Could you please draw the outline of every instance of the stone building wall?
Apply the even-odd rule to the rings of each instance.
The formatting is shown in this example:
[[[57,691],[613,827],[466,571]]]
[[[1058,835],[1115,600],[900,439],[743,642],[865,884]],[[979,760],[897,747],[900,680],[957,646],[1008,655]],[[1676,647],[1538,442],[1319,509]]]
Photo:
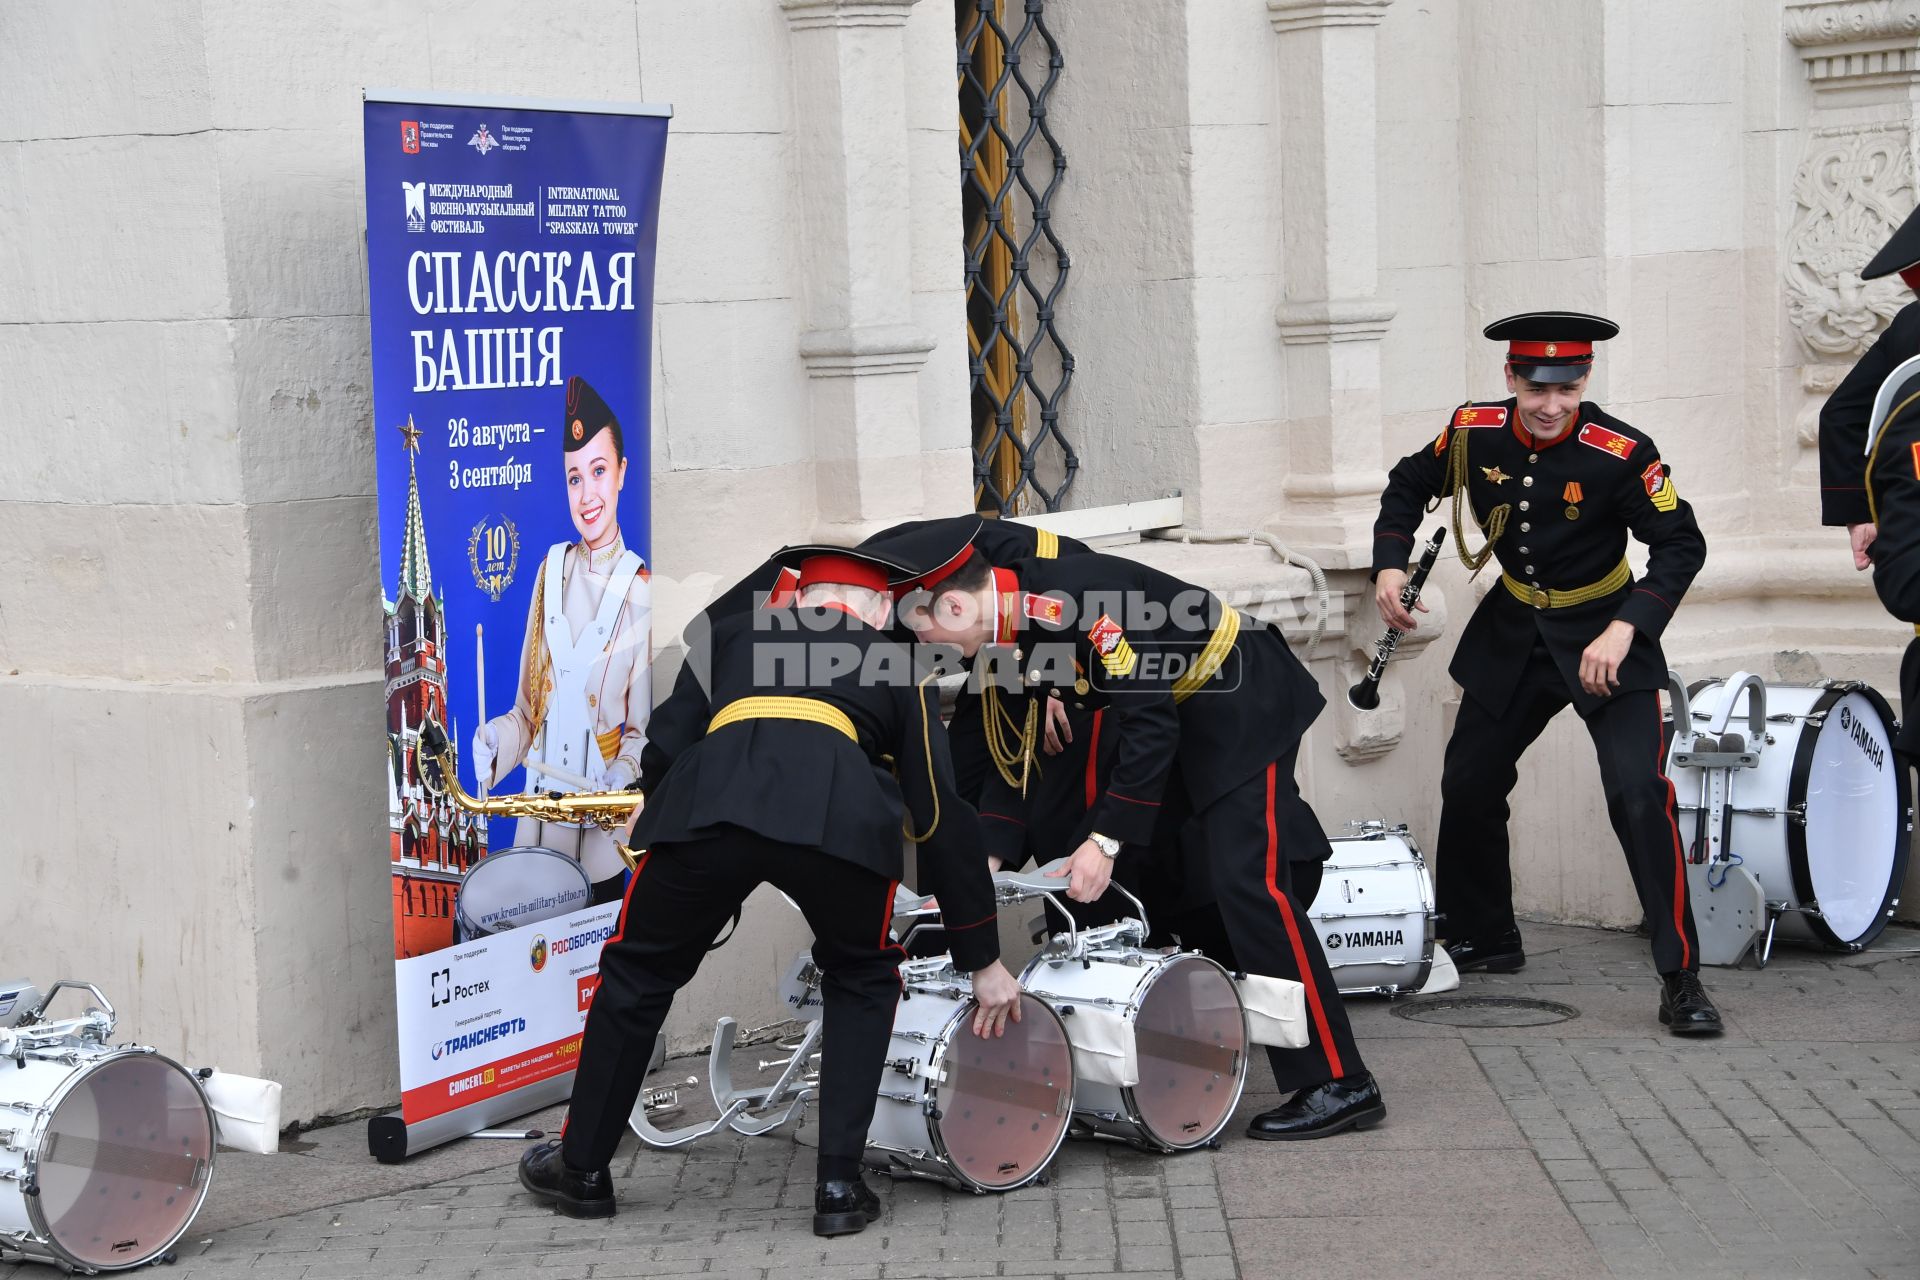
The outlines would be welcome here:
[[[289,1120],[390,1102],[396,1091],[378,734],[381,690],[364,273],[358,93],[370,86],[673,103],[659,254],[653,398],[656,583],[665,679],[678,625],[705,595],[780,543],[962,509],[970,496],[951,6],[939,0],[585,0],[257,5],[228,0],[19,0],[0,9],[0,726],[0,811],[6,811],[0,969],[98,980],[126,1012],[125,1034],[187,1060],[284,1079]],[[1818,522],[1809,410],[1898,296],[1847,279],[1881,233],[1854,212],[1911,208],[1918,0],[1048,0],[1066,63],[1052,118],[1070,161],[1056,216],[1075,263],[1061,322],[1078,362],[1064,426],[1083,454],[1076,507],[1182,493],[1191,526],[1219,533],[1266,527],[1329,571],[1332,617],[1313,665],[1334,705],[1312,732],[1301,775],[1324,820],[1404,819],[1431,848],[1439,755],[1455,696],[1444,663],[1476,592],[1455,565],[1435,574],[1434,613],[1367,717],[1338,707],[1379,627],[1366,598],[1367,531],[1386,466],[1432,436],[1452,404],[1500,394],[1498,355],[1478,329],[1511,309],[1568,305],[1621,320],[1595,379],[1595,398],[1656,436],[1713,541],[1708,567],[1669,638],[1686,672],[1865,677],[1891,693],[1900,635]],[[1526,764],[1514,827],[1523,910],[1622,924],[1638,914],[1609,841],[1585,735],[1568,718]],[[771,1021],[771,976],[804,939],[776,899],[678,1006],[670,1031],[685,1046],[721,1012]],[[1261,549],[1150,545],[1129,550],[1216,585],[1292,592],[1274,611],[1304,646],[1311,626],[1304,576]]]

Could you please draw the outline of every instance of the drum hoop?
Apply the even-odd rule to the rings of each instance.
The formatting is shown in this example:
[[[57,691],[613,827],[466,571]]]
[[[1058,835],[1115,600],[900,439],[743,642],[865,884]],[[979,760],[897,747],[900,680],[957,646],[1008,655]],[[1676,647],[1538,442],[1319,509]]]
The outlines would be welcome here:
[[[1890,906],[1901,889],[1910,852],[1910,836],[1906,829],[1911,800],[1908,771],[1895,755],[1896,806],[1895,850],[1889,881],[1869,928],[1856,939],[1840,939],[1817,911],[1803,910],[1798,914],[1819,939],[1832,948],[1853,952],[1861,951],[1884,931]],[[1818,903],[1812,884],[1808,855],[1806,822],[1786,824],[1789,875],[1801,906]],[[1814,750],[1821,732],[1801,732],[1791,767],[1786,802],[1788,807],[1806,804]],[[1862,695],[1889,729],[1897,723],[1885,698],[1870,685],[1849,683],[1826,688],[1807,715],[1826,713],[1849,693]],[[1889,754],[1895,754],[1891,734],[1888,743]],[[1826,721],[1823,715],[1819,728],[1824,731]]]
[[[1068,1121],[1062,1123],[1050,1150],[1019,1181],[999,1186],[984,1183],[961,1170],[948,1152],[938,1119],[930,1113],[926,1114],[930,1152],[953,1179],[975,1193],[1001,1193],[1025,1187],[1052,1165],[1068,1135],[1075,1097],[1071,1039],[1059,1014],[1048,1002],[1023,988],[1022,995],[1042,1007],[1053,1020],[1067,1046],[1068,1074],[1066,1085]],[[959,1027],[969,1021],[976,1002],[970,998],[965,1000],[943,1026],[933,1043],[932,1060],[941,1062]],[[926,1105],[936,1110],[941,1081],[930,1075],[924,1079],[924,1097]],[[1022,1016],[1033,1011],[1025,1008]]]
[[[206,1162],[206,1170],[194,1203],[177,1232],[130,1267],[139,1267],[164,1254],[187,1233],[200,1210],[211,1187],[220,1137],[218,1117],[200,1079],[176,1061],[145,1046],[119,1046],[79,1064],[41,1106],[41,1116],[32,1131],[33,1148],[22,1152],[22,1180],[17,1184],[23,1191],[27,1185],[38,1186],[39,1144],[59,1107],[83,1079],[108,1062],[137,1057],[150,1057],[172,1067],[192,1084],[208,1120],[213,1140]],[[59,1242],[45,1216],[42,1195],[22,1195],[29,1222],[40,1238],[38,1242],[81,1273],[90,1274],[101,1269],[74,1256]]]
[[[1166,1151],[1184,1151],[1198,1148],[1215,1138],[1230,1123],[1244,1093],[1253,1049],[1249,1019],[1231,975],[1222,965],[1198,951],[1183,951],[1162,958],[1164,962],[1153,967],[1145,981],[1139,984],[1128,1007],[1129,1022],[1137,1015],[1147,991],[1177,961],[1197,961],[1216,970],[1227,982],[1239,1005],[1243,1047],[1240,1053],[1240,1066],[1231,1100],[1217,1125],[1208,1133],[1194,1141],[1176,1144],[1161,1136],[1145,1122],[1135,1096],[1135,1086],[1122,1086],[1119,1090],[1129,1121],[1145,1137]]]

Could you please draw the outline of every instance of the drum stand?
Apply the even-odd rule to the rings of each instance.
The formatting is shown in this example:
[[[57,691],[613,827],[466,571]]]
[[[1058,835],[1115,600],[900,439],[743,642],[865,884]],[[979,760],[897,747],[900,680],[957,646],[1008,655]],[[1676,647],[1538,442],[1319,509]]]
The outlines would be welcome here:
[[[1718,716],[1701,731],[1695,725],[1685,682],[1677,671],[1668,672],[1674,731],[1672,764],[1700,770],[1701,788],[1698,804],[1678,806],[1694,815],[1694,831],[1687,857],[1694,920],[1703,963],[1738,968],[1750,951],[1762,969],[1770,958],[1775,928],[1782,908],[1768,901],[1759,881],[1730,846],[1731,823],[1736,812],[1774,815],[1774,811],[1737,807],[1733,801],[1736,778],[1740,772],[1756,769],[1771,739],[1767,732],[1766,687],[1758,676],[1742,671],[1728,678],[1726,700]],[[1727,729],[1742,688],[1748,692],[1747,735]]]

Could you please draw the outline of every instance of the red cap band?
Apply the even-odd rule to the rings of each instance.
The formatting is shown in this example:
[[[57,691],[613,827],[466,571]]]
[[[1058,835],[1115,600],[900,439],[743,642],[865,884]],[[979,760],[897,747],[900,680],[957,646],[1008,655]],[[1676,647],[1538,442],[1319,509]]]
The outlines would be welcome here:
[[[957,572],[971,559],[975,549],[969,542],[957,555],[941,566],[905,584],[907,589],[933,590],[937,585]]]
[[[886,569],[870,562],[840,555],[815,555],[802,560],[796,592],[813,585],[827,583],[859,586],[883,593],[890,589]]]
[[[1575,363],[1592,360],[1593,344],[1589,342],[1527,342],[1515,341],[1510,343],[1508,358],[1510,362],[1518,360],[1536,362],[1544,360],[1558,360],[1564,363]]]
[[[1898,273],[1903,282],[1911,289],[1920,294],[1920,263],[1916,263]]]

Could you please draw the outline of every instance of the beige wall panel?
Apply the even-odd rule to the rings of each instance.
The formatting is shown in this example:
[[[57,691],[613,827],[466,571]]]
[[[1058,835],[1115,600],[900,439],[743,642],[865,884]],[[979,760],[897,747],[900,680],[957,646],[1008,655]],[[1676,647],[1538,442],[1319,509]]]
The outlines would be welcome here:
[[[1414,413],[1433,425],[1424,440],[1411,443],[1406,435],[1388,432],[1385,450],[1388,466],[1437,433],[1447,411],[1467,399],[1496,399],[1505,396],[1497,347],[1474,334],[1470,339],[1459,319],[1465,307],[1465,268],[1457,266],[1387,269],[1381,272],[1381,294],[1392,299],[1398,311],[1382,345],[1382,408],[1385,415]]]
[[[359,248],[368,210],[361,181],[363,151],[359,130],[349,121],[330,131],[226,130],[215,135],[216,176],[193,185],[218,189],[225,223],[224,247],[233,315],[262,318],[366,314],[365,266]],[[401,223],[405,217],[402,194],[397,183],[388,192],[374,192],[373,215]],[[426,317],[421,326],[446,322],[450,317]]]
[[[369,496],[292,502],[260,503],[247,508],[252,639],[259,679],[270,681],[376,671],[383,660],[375,499]],[[464,545],[441,550],[440,572],[451,577],[467,573]],[[369,724],[379,722],[384,709],[375,711]]]
[[[1278,277],[1270,274],[1228,274],[1195,279],[1191,287],[1196,353],[1195,417],[1200,423],[1269,422],[1284,412],[1285,402],[1281,337],[1272,319],[1282,288]],[[1281,472],[1268,475],[1277,500]]]
[[[113,134],[174,134],[201,130],[210,124],[210,102],[203,48],[202,4],[197,0],[18,0],[0,14],[0,85],[7,86],[8,111],[0,112],[0,141],[43,138],[70,139]]]
[[[947,289],[920,292],[913,294],[913,321],[918,330],[936,337],[936,343],[918,374],[918,409],[922,448],[930,453],[970,447],[972,418],[964,296],[959,286]],[[927,496],[933,511],[966,510],[971,502],[970,479],[941,499],[928,491]]]
[[[245,508],[238,506],[84,506],[75,504],[0,502],[0,581],[9,584],[0,602],[0,669],[20,668],[34,675],[104,676],[117,679],[231,682],[250,678],[253,668],[246,595],[247,562]]]
[[[8,938],[6,968],[43,986],[64,976],[98,983],[121,1015],[116,1039],[149,1045],[191,1067],[211,1065],[243,1073],[259,1072],[252,812],[242,701],[230,691],[108,683],[58,683],[0,676],[0,723],[51,730],[0,735],[0,805],[9,815],[6,894],[0,895],[0,935]]]
[[[647,101],[672,104],[675,112],[668,152],[668,188],[676,177],[675,146],[680,135],[717,132],[776,133],[790,127],[793,109],[787,23],[777,4],[760,0],[707,0],[693,5],[677,0],[636,0],[630,25],[637,48],[641,90]]]
[[[655,302],[662,304],[726,302],[791,298],[799,291],[795,253],[804,251],[791,215],[790,145],[785,135],[770,133],[681,133],[670,127],[661,210]]]
[[[283,1111],[290,1116],[332,1115],[397,1098],[391,890],[381,758],[367,729],[381,721],[383,689],[376,675],[249,697],[244,709],[251,842],[253,945],[257,958],[257,1032],[263,1073],[284,1085]],[[377,613],[362,606],[348,611],[376,636]],[[364,743],[367,749],[341,749],[342,743]]]
[[[1700,105],[1653,105],[1628,108],[1632,203],[1631,242],[1635,255],[1730,249],[1742,244],[1740,209],[1742,155],[1739,108],[1729,102]]]
[[[415,39],[430,49],[432,88],[443,91],[559,98],[635,101],[641,97],[641,64],[636,50],[642,31],[633,0],[576,0],[531,11],[512,0],[428,0],[423,22],[415,5]]]
[[[0,323],[145,319],[206,319],[228,314],[224,258],[216,230],[222,223],[221,191],[213,180],[218,150],[214,134],[203,133],[180,136],[135,136],[35,142],[0,146],[0,247]]]
[[[318,130],[358,139],[363,88],[431,88],[435,49],[420,4],[369,3],[365,0],[310,0],[297,4],[260,5],[252,0],[201,0],[205,33],[203,54],[213,94],[213,124],[220,129]],[[520,48],[528,36],[538,38],[539,25],[515,32],[515,38],[502,40],[500,29],[475,21],[470,38]],[[361,167],[356,159],[348,184],[355,190],[360,188]]]
[[[1234,278],[1271,275],[1278,269],[1281,222],[1271,125],[1262,124],[1195,127],[1191,132],[1192,258],[1196,276]]]
[[[0,325],[0,382],[6,387],[0,414],[0,500],[72,503],[223,503],[240,499],[242,467],[234,402],[232,328],[228,322],[213,320],[181,323],[129,322]],[[112,369],[100,377],[101,351],[113,351]]]
[[[668,423],[668,454],[654,457],[655,470],[722,469],[789,464],[809,456],[813,446],[806,399],[806,372],[796,349],[800,320],[796,303],[788,298],[747,302],[663,305],[655,309],[661,356],[658,371]]]
[[[1185,4],[1186,54],[1188,61],[1188,119],[1193,126],[1251,125],[1272,127],[1275,103],[1275,61],[1272,44],[1274,34],[1262,5],[1202,3]]]
[[[247,501],[268,503],[343,497],[371,497],[375,489],[375,450],[398,446],[401,421],[373,421],[368,321],[363,312],[342,315],[235,321],[232,325],[232,367],[238,382],[239,451]],[[444,420],[419,422],[422,430],[445,429]]]

